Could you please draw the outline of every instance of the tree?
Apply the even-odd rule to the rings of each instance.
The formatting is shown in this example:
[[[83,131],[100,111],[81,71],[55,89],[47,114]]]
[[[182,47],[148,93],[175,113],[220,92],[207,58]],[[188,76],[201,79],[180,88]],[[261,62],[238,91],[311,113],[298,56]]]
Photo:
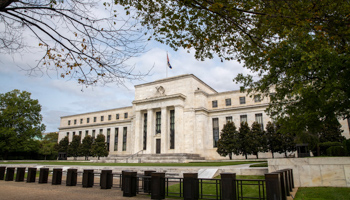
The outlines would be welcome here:
[[[95,141],[92,146],[92,152],[93,156],[97,156],[99,161],[101,156],[102,157],[108,156],[109,152],[107,149],[107,143],[105,141],[105,136],[102,134],[98,134],[95,140]]]
[[[237,133],[237,131],[234,123],[232,122],[227,122],[224,126],[222,130],[220,135],[220,139],[218,141],[217,153],[222,156],[227,156],[228,154],[231,161],[232,159],[232,153],[235,145],[236,146],[237,145],[237,141],[235,137]]]
[[[174,49],[182,48],[195,50],[195,55],[197,59],[213,58],[215,54],[222,59],[229,60],[236,59],[244,62],[244,66],[256,74],[244,76],[242,73],[233,80],[244,85],[250,94],[258,93],[271,98],[268,113],[274,120],[288,122],[289,126],[283,126],[283,132],[301,132],[309,129],[312,125],[316,130],[324,121],[326,116],[333,114],[338,118],[350,118],[350,83],[348,79],[350,72],[349,64],[350,58],[350,50],[349,46],[350,36],[349,20],[350,6],[349,1],[335,0],[326,0],[320,1],[312,0],[288,1],[270,0],[266,1],[250,0],[229,1],[225,0],[198,0],[194,1],[186,0],[171,1],[167,0],[115,0],[116,3],[126,6],[127,13],[131,9],[135,8],[141,19],[141,23],[148,28],[153,30],[153,36],[158,42],[165,43]],[[270,92],[277,93],[270,96]]]
[[[131,18],[124,18],[122,14],[118,12],[116,7],[112,3],[93,0],[68,0],[64,1],[48,0],[39,1],[35,0],[4,0],[0,2],[0,24],[2,28],[0,32],[0,53],[19,53],[23,50],[32,50],[38,47],[43,55],[36,66],[31,66],[29,74],[44,73],[56,70],[59,77],[76,79],[80,84],[89,85],[99,83],[103,84],[111,82],[115,82],[122,85],[125,79],[132,80],[141,78],[148,73],[134,72],[134,66],[128,66],[125,62],[130,58],[139,55],[145,48],[142,36],[144,32],[141,27],[137,26],[137,20]],[[31,33],[37,41],[36,45],[30,45],[26,36]]]
[[[41,142],[40,146],[39,153],[45,156],[45,161],[47,158],[47,156],[55,155],[53,156],[57,157],[57,152],[56,146],[58,142],[58,133],[56,132],[53,132],[46,134]]]
[[[57,145],[58,141],[58,133],[56,132],[52,132],[47,134],[46,134],[43,139],[44,140],[48,141],[52,143],[56,143]]]
[[[251,143],[251,149],[253,154],[256,155],[257,159],[259,158],[258,155],[259,152],[266,152],[267,150],[267,144],[265,132],[262,129],[261,131],[261,126],[258,122],[254,122],[252,125],[250,132],[250,137],[252,138]]]
[[[247,160],[247,155],[250,154],[251,154],[251,148],[252,138],[250,138],[250,129],[247,123],[248,122],[241,122],[239,130],[237,133],[236,140],[238,141],[234,144],[236,144],[233,149],[233,153],[236,155],[240,155],[243,154]]]
[[[267,146],[268,150],[270,150],[272,154],[272,158],[274,158],[274,153],[279,151],[280,150],[282,141],[281,140],[282,138],[280,137],[275,129],[275,125],[269,121],[266,126],[266,130]]]
[[[280,138],[281,143],[280,147],[278,151],[280,153],[284,153],[286,158],[287,156],[287,152],[292,152],[296,150],[296,144],[295,139],[296,141],[296,137],[295,133],[291,132],[282,132],[281,130],[284,125],[278,124],[276,126],[276,131]]]
[[[57,151],[59,152],[63,152],[68,153],[69,140],[67,136],[63,138],[62,138],[58,144],[57,147]]]
[[[85,160],[88,160],[88,157],[92,155],[92,150],[93,138],[89,135],[87,135],[87,137],[86,135],[82,141],[81,147],[80,151],[83,156],[85,156]]]
[[[35,141],[35,138],[41,138],[42,133],[45,129],[45,125],[40,122],[42,122],[41,107],[38,101],[30,98],[31,93],[24,91],[14,90],[4,94],[0,94],[0,151],[3,158],[7,159],[8,153],[32,152],[36,152],[39,148],[39,143]]]
[[[69,156],[73,156],[75,161],[80,154],[81,137],[78,135],[74,135],[72,141],[68,146],[68,151],[67,155]]]

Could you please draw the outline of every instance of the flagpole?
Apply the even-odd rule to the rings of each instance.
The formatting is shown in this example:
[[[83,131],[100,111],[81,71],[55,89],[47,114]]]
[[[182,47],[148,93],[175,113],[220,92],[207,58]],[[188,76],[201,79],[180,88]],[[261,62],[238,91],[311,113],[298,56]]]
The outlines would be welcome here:
[[[166,64],[166,79],[168,76],[168,64]],[[168,59],[168,52],[166,50],[167,56]],[[167,63],[167,62],[166,61],[166,63]]]

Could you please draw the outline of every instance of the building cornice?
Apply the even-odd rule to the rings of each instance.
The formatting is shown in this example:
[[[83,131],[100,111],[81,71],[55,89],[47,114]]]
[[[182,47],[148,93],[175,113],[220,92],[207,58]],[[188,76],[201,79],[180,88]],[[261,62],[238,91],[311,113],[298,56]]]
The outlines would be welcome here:
[[[131,123],[132,119],[129,119],[125,120],[121,120],[108,122],[102,123],[85,124],[83,125],[76,125],[61,127],[57,128],[60,130],[75,129],[76,129],[92,127],[108,125],[114,124],[116,125],[126,123]]]
[[[195,112],[202,112],[213,113],[229,111],[240,110],[242,110],[256,108],[266,107],[270,104],[266,103],[263,103],[265,104],[252,105],[248,106],[231,107],[227,108],[215,109],[210,110],[206,108],[202,107],[198,108],[195,109]]]
[[[160,96],[149,98],[142,100],[135,100],[134,99],[133,104],[142,104],[158,101],[160,101],[174,99],[180,99],[184,101],[186,98],[186,96],[182,94],[174,94],[172,95],[166,95]]]

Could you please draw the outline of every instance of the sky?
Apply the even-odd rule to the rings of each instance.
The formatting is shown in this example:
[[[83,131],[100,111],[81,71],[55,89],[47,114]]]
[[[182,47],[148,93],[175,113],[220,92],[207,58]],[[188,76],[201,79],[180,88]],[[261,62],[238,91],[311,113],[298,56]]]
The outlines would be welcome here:
[[[131,106],[134,99],[134,85],[145,83],[164,78],[166,78],[167,60],[167,51],[171,63],[172,69],[168,69],[168,77],[184,74],[193,74],[219,92],[238,90],[240,86],[234,83],[233,80],[238,73],[250,73],[247,69],[243,68],[243,64],[233,61],[221,61],[217,58],[200,61],[195,59],[193,50],[189,53],[185,50],[181,49],[174,51],[169,47],[154,41],[147,42],[147,51],[139,56],[129,60],[128,64],[135,66],[135,71],[145,72],[151,69],[150,74],[141,80],[131,82],[127,82],[123,85],[118,85],[113,83],[102,86],[89,86],[88,88],[80,86],[77,80],[63,79],[51,73],[49,76],[45,74],[40,74],[36,76],[28,75],[28,71],[24,70],[35,66],[39,58],[35,47],[29,52],[22,52],[19,54],[0,54],[0,93],[5,93],[17,89],[24,91],[31,92],[31,99],[38,99],[42,109],[43,122],[46,126],[46,132],[57,132],[59,127],[60,117],[70,115],[103,110],[116,108],[120,107]],[[30,38],[26,37],[24,41],[38,43]]]

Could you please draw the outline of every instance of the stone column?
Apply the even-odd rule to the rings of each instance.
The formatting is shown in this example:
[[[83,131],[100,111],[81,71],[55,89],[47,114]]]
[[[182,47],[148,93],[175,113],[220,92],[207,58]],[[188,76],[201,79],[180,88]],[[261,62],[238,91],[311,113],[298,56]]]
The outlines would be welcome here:
[[[175,145],[174,147],[175,153],[179,153],[183,152],[182,150],[184,145],[181,145],[181,144],[184,140],[184,134],[186,134],[184,129],[183,122],[183,116],[184,110],[183,106],[178,105],[176,106],[175,107]]]
[[[110,127],[111,131],[110,129],[110,150],[109,148],[110,154],[112,154],[110,153],[114,154],[114,150],[115,136],[115,127]]]
[[[134,143],[134,149],[132,153],[136,153],[142,150],[142,125],[142,118],[141,111],[135,111],[134,129],[134,133],[132,137],[133,137]]]
[[[166,153],[169,148],[169,144],[168,140],[169,136],[169,132],[168,127],[169,129],[168,121],[169,123],[168,116],[168,111],[166,107],[162,107],[161,110],[161,154]]]
[[[155,147],[153,147],[154,142],[155,144],[154,137],[155,134],[154,129],[155,124],[154,119],[154,113],[153,109],[148,109],[147,112],[147,145],[146,152],[143,152],[148,154],[155,153]]]

